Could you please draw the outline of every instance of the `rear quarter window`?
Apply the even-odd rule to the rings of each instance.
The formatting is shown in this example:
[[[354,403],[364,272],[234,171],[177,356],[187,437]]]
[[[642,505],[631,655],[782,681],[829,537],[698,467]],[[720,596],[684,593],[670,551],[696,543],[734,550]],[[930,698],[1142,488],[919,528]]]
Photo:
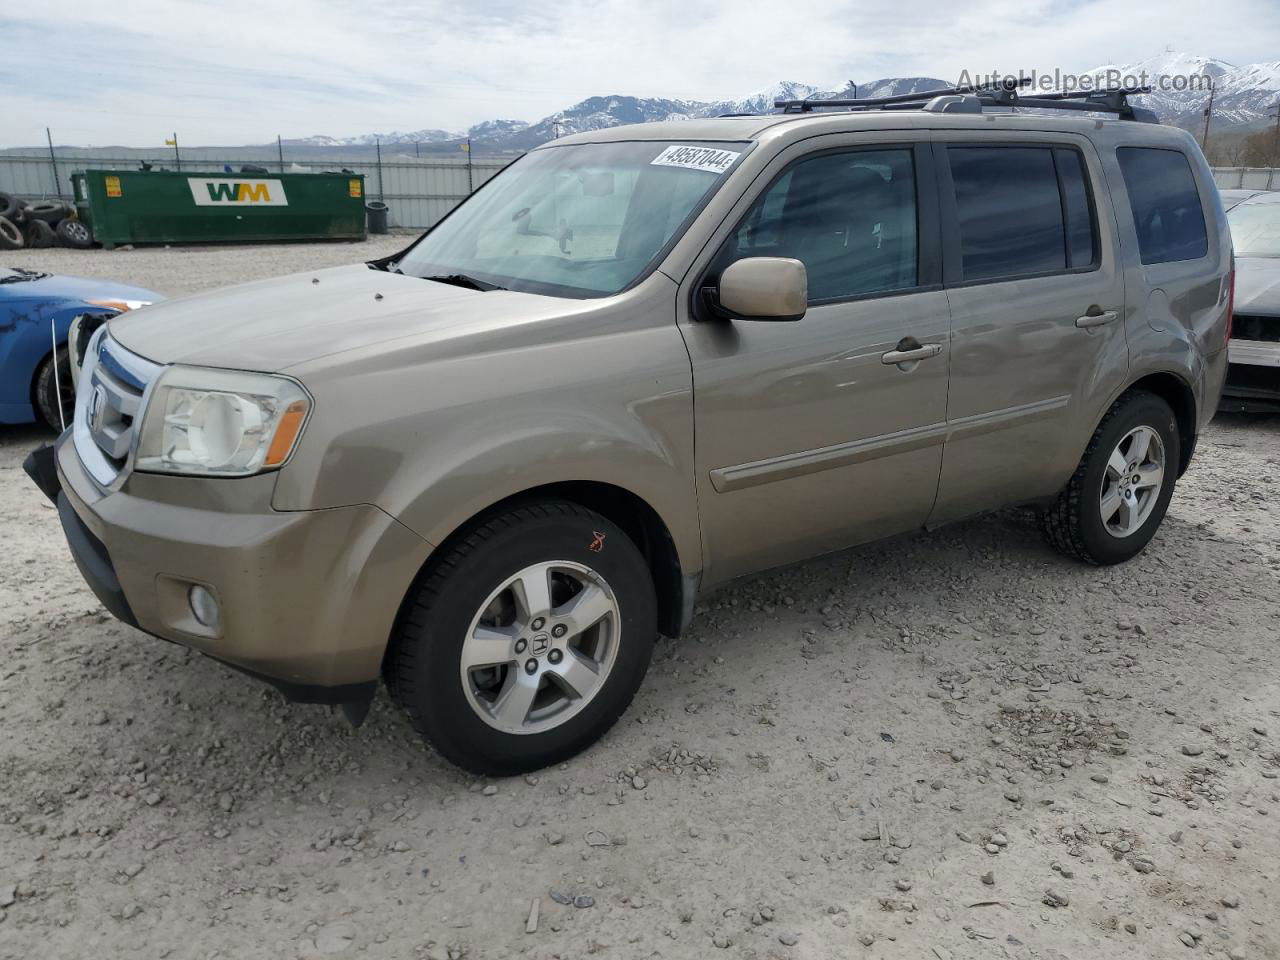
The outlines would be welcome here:
[[[1188,160],[1181,151],[1163,148],[1121,147],[1116,150],[1128,194],[1137,234],[1142,264],[1147,265],[1198,259],[1205,256],[1208,250],[1207,234],[1198,188]]]

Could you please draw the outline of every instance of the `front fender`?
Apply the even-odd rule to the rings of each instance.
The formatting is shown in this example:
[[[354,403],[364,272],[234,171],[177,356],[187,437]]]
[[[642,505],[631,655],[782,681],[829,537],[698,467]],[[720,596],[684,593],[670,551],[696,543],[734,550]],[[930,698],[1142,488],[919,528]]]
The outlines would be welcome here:
[[[393,500],[384,508],[429,542],[438,544],[473,517],[498,502],[541,486],[569,482],[606,484],[626,491],[652,506],[671,534],[684,573],[701,570],[701,547],[691,471],[680,451],[671,449],[637,422],[618,424],[576,409],[525,414],[517,427],[506,417],[492,423],[479,423],[476,435],[467,442],[435,451],[421,466],[422,489],[401,488],[389,492]]]
[[[0,422],[13,423],[27,422],[35,418],[31,392],[36,372],[41,362],[52,352],[54,339],[60,347],[66,342],[67,332],[72,320],[83,307],[63,301],[45,301],[30,299],[5,304],[0,310]]]
[[[406,348],[351,362],[296,372],[315,397],[315,411],[295,455],[280,475],[272,504],[282,510],[314,509],[358,503],[375,504],[429,542],[438,545],[471,518],[501,500],[547,484],[581,482],[609,484],[633,494],[654,509],[671,534],[685,574],[702,570],[702,551],[694,485],[692,379],[689,358],[672,318],[670,291],[661,289],[641,309],[529,343],[507,330],[501,347],[469,351],[456,344],[452,357],[438,347]]]

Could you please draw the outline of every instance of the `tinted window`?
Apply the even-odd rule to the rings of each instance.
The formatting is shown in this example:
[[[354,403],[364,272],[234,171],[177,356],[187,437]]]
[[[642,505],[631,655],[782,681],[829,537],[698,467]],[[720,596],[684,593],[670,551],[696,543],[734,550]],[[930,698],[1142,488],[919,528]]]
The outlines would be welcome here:
[[[1088,266],[1096,262],[1096,243],[1093,212],[1081,156],[1076,150],[1056,147],[1054,157],[1060,182],[1063,208],[1066,219],[1068,265],[1074,268]]]
[[[1207,254],[1207,237],[1200,199],[1192,171],[1185,155],[1176,150],[1126,147],[1117,150],[1137,232],[1142,263],[1149,264],[1195,259]]]
[[[958,214],[963,275],[965,281],[1061,271],[1067,267],[1063,207],[1051,148],[1021,147],[950,147],[948,153]]]
[[[797,163],[765,192],[729,240],[717,266],[721,269],[740,258],[759,256],[792,257],[806,264],[810,303],[911,287],[917,284],[917,225],[913,159],[909,148],[824,154]]]

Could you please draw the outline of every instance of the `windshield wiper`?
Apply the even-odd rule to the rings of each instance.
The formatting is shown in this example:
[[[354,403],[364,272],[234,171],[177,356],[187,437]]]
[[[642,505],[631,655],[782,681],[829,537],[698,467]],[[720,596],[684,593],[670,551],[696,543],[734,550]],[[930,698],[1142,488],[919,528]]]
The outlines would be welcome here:
[[[480,291],[504,290],[507,288],[463,274],[450,274],[448,275],[436,275],[423,277],[423,279],[457,286]]]

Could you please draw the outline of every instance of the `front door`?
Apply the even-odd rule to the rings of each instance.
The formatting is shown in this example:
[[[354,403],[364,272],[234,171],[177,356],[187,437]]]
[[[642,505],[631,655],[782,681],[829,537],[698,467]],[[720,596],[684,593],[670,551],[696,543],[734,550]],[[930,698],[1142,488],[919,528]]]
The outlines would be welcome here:
[[[696,279],[699,288],[712,283],[727,264],[748,256],[794,257],[807,266],[809,308],[800,322],[728,321],[694,313],[681,324],[693,365],[699,503],[708,580],[715,581],[921,526],[935,501],[945,427],[949,325],[948,303],[940,285],[932,156],[926,144],[888,142],[872,146],[817,149],[812,140],[780,156],[761,181],[767,184],[754,200],[744,199],[736,227]]]

